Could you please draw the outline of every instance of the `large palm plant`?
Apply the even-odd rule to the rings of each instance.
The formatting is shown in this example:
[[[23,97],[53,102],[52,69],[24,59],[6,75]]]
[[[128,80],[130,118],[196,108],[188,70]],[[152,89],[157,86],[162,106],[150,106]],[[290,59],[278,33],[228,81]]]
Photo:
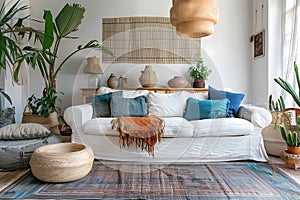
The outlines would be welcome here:
[[[45,87],[43,91],[43,95],[40,99],[32,98],[35,101],[30,104],[36,107],[33,114],[45,115],[46,116],[50,114],[51,112],[56,111],[55,105],[57,100],[60,99],[55,97],[59,94],[56,90],[56,79],[58,74],[61,70],[68,59],[78,52],[87,49],[96,49],[110,53],[111,52],[101,46],[98,41],[94,40],[89,41],[86,45],[80,45],[67,56],[61,63],[57,64],[58,53],[61,42],[64,39],[77,39],[77,37],[70,36],[70,34],[76,31],[81,23],[81,21],[84,17],[85,8],[77,4],[70,5],[66,4],[56,17],[54,21],[51,12],[45,9],[43,18],[44,20],[44,30],[41,35],[37,30],[36,41],[39,41],[41,48],[29,46],[23,48],[24,52],[25,53],[18,58],[18,64],[14,73],[14,78],[17,82],[21,65],[24,61],[34,69],[38,68],[44,81]]]
[[[17,19],[18,14],[29,8],[28,5],[20,6],[20,1],[18,1],[12,5],[9,9],[6,6],[6,2],[4,1],[0,9],[0,72],[7,69],[12,67],[18,57],[22,55],[22,51],[19,44],[17,34],[24,35],[24,31],[25,29],[22,24],[23,22],[28,16],[21,18]],[[12,105],[12,101],[8,94],[7,95],[1,87],[0,89],[0,94],[6,98]],[[0,109],[1,107],[1,98],[0,100]],[[12,22],[15,20],[15,23]]]

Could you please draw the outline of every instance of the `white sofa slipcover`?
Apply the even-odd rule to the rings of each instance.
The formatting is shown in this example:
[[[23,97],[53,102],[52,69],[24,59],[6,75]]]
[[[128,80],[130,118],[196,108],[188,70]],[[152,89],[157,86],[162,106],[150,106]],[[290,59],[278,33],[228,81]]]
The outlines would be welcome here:
[[[64,115],[64,119],[72,127],[72,142],[82,143],[92,147],[96,159],[127,161],[162,162],[206,162],[223,161],[244,160],[267,161],[268,158],[265,150],[261,133],[262,128],[271,123],[271,114],[265,109],[252,106],[242,106],[240,110],[239,116],[244,118],[225,118],[188,121],[182,118],[182,111],[187,98],[192,96],[201,99],[207,99],[207,94],[191,94],[187,92],[183,92],[171,94],[160,94],[146,93],[142,90],[143,94],[148,96],[149,111],[154,109],[157,115],[165,120],[165,132],[161,142],[156,144],[154,158],[144,151],[142,151],[134,146],[127,148],[120,148],[118,133],[116,130],[112,130],[110,122],[113,118],[96,118],[92,119],[93,113],[92,105],[87,104],[72,106],[66,109]],[[170,102],[176,102],[178,110],[174,110],[175,104],[160,103],[159,96],[165,102],[170,100],[170,98],[177,98]],[[132,92],[124,91],[123,95],[127,98],[138,95],[138,91]],[[112,90],[104,89],[106,93]],[[159,104],[159,109],[153,108]],[[155,101],[151,101],[154,97]]]

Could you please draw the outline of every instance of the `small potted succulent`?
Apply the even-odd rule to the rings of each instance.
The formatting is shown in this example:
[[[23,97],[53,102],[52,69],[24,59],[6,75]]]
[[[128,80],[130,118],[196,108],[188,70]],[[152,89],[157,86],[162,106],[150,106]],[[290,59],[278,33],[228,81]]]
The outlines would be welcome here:
[[[194,78],[193,87],[196,88],[204,88],[205,86],[205,80],[207,80],[209,75],[210,75],[212,71],[205,65],[203,60],[201,57],[197,62],[195,66],[194,65],[190,66],[188,70],[191,77]]]
[[[286,141],[288,150],[287,149],[287,153],[291,154],[300,155],[300,141],[299,137],[300,125],[300,116],[298,116],[297,119],[297,125],[298,131],[289,131],[287,132],[285,127],[286,126],[282,125],[280,127],[281,134],[284,140]]]

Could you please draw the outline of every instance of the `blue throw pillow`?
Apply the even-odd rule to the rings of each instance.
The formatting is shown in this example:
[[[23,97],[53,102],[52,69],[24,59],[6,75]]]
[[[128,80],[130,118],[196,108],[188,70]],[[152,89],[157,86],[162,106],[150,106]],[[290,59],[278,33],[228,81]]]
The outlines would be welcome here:
[[[199,100],[191,98],[187,99],[187,104],[185,112],[183,117],[188,120],[197,120],[215,118],[221,118],[226,117],[229,104],[229,100],[228,99],[216,100]]]
[[[232,116],[237,117],[238,111],[241,103],[245,95],[240,93],[233,93],[231,92],[218,90],[209,86],[208,93],[208,99],[217,100],[225,99],[225,98],[229,99],[230,103],[228,112],[227,112],[229,116]]]
[[[127,116],[131,116],[140,117],[148,115],[147,106],[147,100],[145,96],[141,96],[133,98],[124,98],[120,96],[112,96],[111,103],[111,111],[112,117]]]
[[[96,95],[88,97],[88,102],[91,102],[93,107],[93,117],[110,117],[111,115],[110,103],[112,96],[122,96],[123,91],[115,91],[117,92],[112,92],[104,94],[98,95]]]

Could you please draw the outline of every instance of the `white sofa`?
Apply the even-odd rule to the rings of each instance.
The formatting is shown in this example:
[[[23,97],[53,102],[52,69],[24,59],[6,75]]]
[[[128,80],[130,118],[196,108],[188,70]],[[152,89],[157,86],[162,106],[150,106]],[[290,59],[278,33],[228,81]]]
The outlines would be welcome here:
[[[182,117],[186,104],[186,100],[190,97],[198,99],[207,99],[207,93],[190,93],[185,91],[168,94],[161,94],[146,91],[123,91],[123,97],[128,98],[132,98],[141,95],[147,96],[148,102],[148,113],[163,118],[165,123],[164,136],[160,143],[156,144],[154,158],[145,151],[142,151],[134,146],[127,148],[120,148],[118,131],[111,128],[111,120],[114,118],[92,118],[93,114],[93,107],[89,104],[78,105],[67,108],[64,113],[64,119],[72,127],[72,142],[81,143],[92,147],[96,159],[124,161],[163,162],[207,162],[222,161],[245,160],[252,160],[265,162],[268,158],[265,150],[261,133],[262,128],[271,123],[271,114],[263,108],[242,106],[239,110],[239,118],[228,118],[208,119],[188,121]],[[100,93],[106,93],[112,91],[107,88],[100,88]]]

